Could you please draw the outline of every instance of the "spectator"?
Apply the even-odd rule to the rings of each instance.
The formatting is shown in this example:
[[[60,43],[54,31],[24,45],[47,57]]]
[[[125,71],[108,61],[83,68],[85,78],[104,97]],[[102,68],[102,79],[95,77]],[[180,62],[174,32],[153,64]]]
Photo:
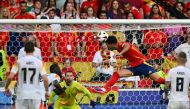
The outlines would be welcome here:
[[[151,10],[150,14],[149,19],[162,19],[163,18],[161,12],[159,8],[159,6],[160,5],[154,4],[151,9]]]
[[[168,3],[172,6],[173,6],[180,0],[169,0]]]
[[[88,1],[84,1],[82,4],[81,9],[80,11],[82,11],[80,12],[85,11],[85,8],[90,6],[93,7],[93,8],[97,14],[98,6],[98,0],[86,0]],[[103,0],[101,0],[101,1],[102,1]]]
[[[100,0],[98,6],[97,16],[100,16],[101,12],[104,11],[106,12],[107,15],[107,17],[110,10],[111,4],[111,0]]]
[[[34,6],[32,7],[31,12],[36,16],[40,15],[42,10],[42,4],[40,0],[35,0],[34,2]]]
[[[113,51],[109,51],[105,42],[102,42],[100,43],[101,49],[95,53],[93,61],[93,67],[97,68],[96,69],[96,73],[94,77],[93,76],[92,81],[106,81],[110,78],[114,71],[115,63],[116,65],[116,59],[112,56],[114,56],[114,52]]]
[[[48,14],[48,18],[51,19],[60,19],[56,14],[55,10],[53,9],[49,11]],[[61,31],[61,25],[59,24],[52,24],[50,25],[52,30],[53,31]]]
[[[141,19],[142,17],[142,16],[137,8],[134,7],[129,4],[131,3],[126,2],[124,5],[124,12],[126,15],[130,12],[132,12],[135,16],[136,19]]]
[[[76,79],[77,74],[73,67],[72,66],[72,60],[69,58],[65,58],[63,63],[64,67],[62,69],[62,76],[64,81],[65,77],[65,73],[68,71],[72,71],[74,75],[75,79]]]
[[[77,47],[76,46],[77,57],[82,58],[80,57],[85,58],[86,56],[86,45],[87,39],[85,35],[85,32],[81,32],[79,33],[78,34]]]
[[[62,13],[61,18],[64,19],[79,19],[79,15],[78,14],[71,3],[67,3],[66,5],[67,6],[63,8],[66,8],[63,10],[66,10]]]
[[[183,2],[177,2],[174,6],[179,12],[183,13],[185,8],[185,6]]]
[[[135,15],[131,12],[129,12],[126,17],[126,19],[135,19]]]
[[[88,18],[87,13],[88,12],[81,12],[80,15],[80,19],[87,19]]]
[[[8,8],[10,12],[11,18],[15,18],[16,15],[20,13],[20,10],[17,4],[16,5],[16,0],[9,0],[10,6]]]
[[[123,19],[124,17],[124,13],[122,9],[120,9],[119,2],[118,0],[113,0],[111,4],[111,6],[109,14],[111,19]]]
[[[19,4],[20,6],[20,10],[21,10],[20,14],[15,17],[17,19],[35,19],[35,17],[29,13],[27,11],[27,2],[23,1],[22,0]]]
[[[2,11],[2,15],[0,17],[2,19],[10,19],[11,17],[9,10],[7,8],[3,8]]]
[[[56,7],[56,0],[48,0],[47,5],[47,6],[44,11],[45,13],[49,8],[53,9],[51,8],[55,9],[55,12],[58,17],[61,17],[60,12],[61,11],[57,8]]]
[[[87,13],[88,19],[96,19],[96,14],[93,8],[94,7],[88,7],[87,9],[86,7],[86,11]]]
[[[105,11],[101,11],[98,17],[100,19],[108,19],[107,12]]]
[[[190,20],[190,8],[188,8],[187,11],[187,16]]]
[[[27,0],[27,12],[31,12],[32,9],[34,4],[32,3],[34,3],[33,0]]]
[[[64,4],[64,6],[62,10],[62,12],[64,12],[67,4],[70,3],[71,3],[74,8],[74,9],[79,15],[80,11],[80,6],[78,2],[80,1],[78,0],[66,0]],[[77,1],[77,2],[76,3],[76,1]]]

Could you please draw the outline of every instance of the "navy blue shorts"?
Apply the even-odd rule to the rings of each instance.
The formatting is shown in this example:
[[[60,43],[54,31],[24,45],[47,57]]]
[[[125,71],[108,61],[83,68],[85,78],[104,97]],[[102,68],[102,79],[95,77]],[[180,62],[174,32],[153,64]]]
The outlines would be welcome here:
[[[139,65],[139,66],[127,68],[129,70],[133,73],[134,76],[142,76],[140,75],[148,76],[154,73],[156,73],[156,71],[152,66],[147,63],[143,63]]]

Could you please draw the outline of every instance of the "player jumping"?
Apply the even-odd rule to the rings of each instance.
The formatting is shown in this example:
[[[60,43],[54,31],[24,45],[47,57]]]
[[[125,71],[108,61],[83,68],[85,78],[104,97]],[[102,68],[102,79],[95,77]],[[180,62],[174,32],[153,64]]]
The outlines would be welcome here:
[[[108,81],[104,87],[105,88],[98,89],[95,91],[103,93],[109,91],[114,84],[116,83],[119,78],[123,77],[127,77],[141,75],[148,76],[157,83],[159,84],[163,84],[165,83],[165,79],[160,77],[156,72],[155,74],[156,70],[153,67],[146,62],[147,60],[145,56],[134,46],[131,44],[127,42],[118,42],[115,36],[109,36],[106,42],[109,49],[112,50],[116,50],[120,53],[114,55],[116,56],[114,57],[118,56],[122,56],[128,60],[131,67],[130,67],[126,69],[116,70],[113,74],[112,76]]]

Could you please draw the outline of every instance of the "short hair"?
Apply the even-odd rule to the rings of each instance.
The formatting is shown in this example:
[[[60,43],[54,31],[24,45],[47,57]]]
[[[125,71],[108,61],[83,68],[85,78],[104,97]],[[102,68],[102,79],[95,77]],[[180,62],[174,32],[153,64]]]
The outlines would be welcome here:
[[[117,44],[118,42],[116,37],[114,36],[109,36],[107,40],[106,41],[107,44]]]
[[[58,64],[57,63],[53,63],[50,67],[50,73],[54,73],[59,75],[61,78],[61,70]]]
[[[69,58],[65,58],[63,62],[63,64],[66,64],[66,61],[69,61],[72,66],[72,60]]]
[[[184,63],[186,63],[187,59],[187,56],[185,52],[180,52],[178,55],[179,60]]]
[[[20,1],[19,4],[19,5],[23,4],[27,4],[27,2],[23,0],[24,1]]]
[[[30,41],[27,41],[25,45],[24,49],[26,53],[33,53],[34,51],[34,43]]]

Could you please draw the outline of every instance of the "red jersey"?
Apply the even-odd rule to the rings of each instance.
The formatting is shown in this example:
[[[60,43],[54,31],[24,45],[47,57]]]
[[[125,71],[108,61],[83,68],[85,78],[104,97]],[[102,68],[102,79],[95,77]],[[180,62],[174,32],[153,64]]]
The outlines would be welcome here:
[[[93,7],[93,8],[97,14],[98,7],[98,3],[97,0],[90,1],[88,0],[87,1],[83,2],[81,8],[81,13],[83,10],[84,12],[86,8],[89,7]]]
[[[131,44],[127,42],[119,42],[118,45],[118,52],[120,52],[124,49],[124,45],[127,44],[129,46],[129,50],[123,54],[123,57],[127,59],[128,60],[130,65],[133,67],[135,67],[141,64],[147,60],[145,56],[137,49],[139,48],[137,48]]]
[[[26,13],[22,15],[22,14],[17,15],[15,18],[16,19],[35,19],[35,17],[31,14],[27,12]]]

